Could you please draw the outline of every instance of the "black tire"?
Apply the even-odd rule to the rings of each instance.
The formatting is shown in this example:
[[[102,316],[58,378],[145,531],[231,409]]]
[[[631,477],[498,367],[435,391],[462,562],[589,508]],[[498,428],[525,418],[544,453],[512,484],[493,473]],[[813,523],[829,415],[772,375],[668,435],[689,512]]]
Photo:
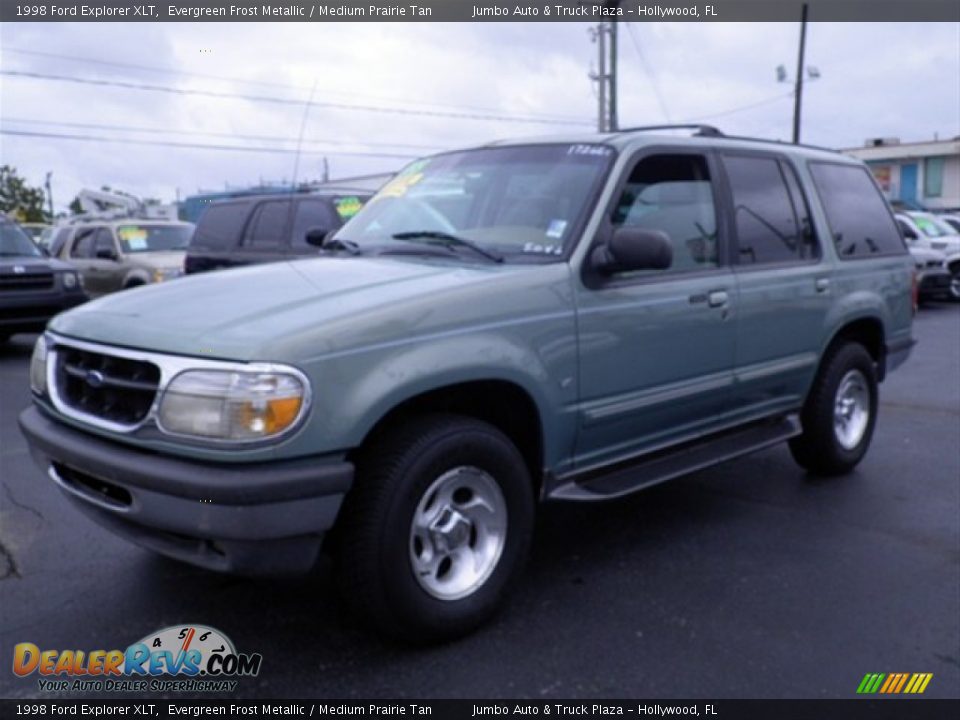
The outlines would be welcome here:
[[[449,640],[468,633],[493,615],[519,574],[528,555],[533,526],[535,502],[533,485],[522,456],[506,436],[489,424],[461,416],[440,414],[412,419],[370,443],[358,461],[355,485],[345,500],[337,526],[334,545],[338,579],[345,601],[381,633],[407,643],[424,644]],[[431,508],[425,492],[458,468],[473,468],[495,481],[505,504],[506,529],[498,560],[494,560],[488,576],[465,597],[443,600],[430,594],[415,574],[413,555],[417,541],[411,535],[415,515],[424,502]],[[471,546],[478,538],[472,523],[465,542]]]
[[[957,271],[953,272],[951,282],[950,289],[948,294],[950,299],[955,302],[960,302],[960,268]]]
[[[823,361],[809,393],[801,415],[803,433],[789,441],[791,453],[798,464],[814,474],[828,476],[842,475],[851,471],[861,460],[869,448],[877,416],[878,388],[874,360],[860,343],[846,342],[830,349]],[[870,411],[859,440],[847,447],[841,440],[835,427],[836,406],[841,383],[848,377],[861,380],[868,397],[865,403]]]

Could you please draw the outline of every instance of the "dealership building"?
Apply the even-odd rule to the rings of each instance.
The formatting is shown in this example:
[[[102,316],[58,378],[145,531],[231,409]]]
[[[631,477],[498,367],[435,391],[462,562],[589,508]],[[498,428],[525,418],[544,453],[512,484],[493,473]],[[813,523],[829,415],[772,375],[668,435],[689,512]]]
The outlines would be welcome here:
[[[936,210],[960,210],[960,136],[951,139],[914,142],[902,142],[897,138],[879,138],[867,140],[864,147],[846,149],[841,151],[866,162],[887,198],[892,202],[898,201],[908,207]]]

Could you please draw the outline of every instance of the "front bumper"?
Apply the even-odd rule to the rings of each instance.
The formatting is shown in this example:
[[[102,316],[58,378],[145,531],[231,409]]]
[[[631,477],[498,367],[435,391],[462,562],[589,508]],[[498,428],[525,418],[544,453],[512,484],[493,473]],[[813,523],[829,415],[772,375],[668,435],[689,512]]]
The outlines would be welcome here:
[[[88,297],[81,289],[67,291],[6,291],[0,298],[0,332],[6,333],[31,332],[41,331],[52,317],[63,311],[70,309],[87,301]]]
[[[157,552],[209,569],[255,575],[292,573],[308,571],[316,561],[325,532],[333,526],[343,498],[353,483],[353,465],[339,458],[322,457],[261,463],[234,464],[199,462],[165,456],[104,440],[64,425],[32,406],[21,413],[18,423],[38,464],[79,509],[112,532]]]
[[[917,272],[918,295],[922,299],[927,299],[933,297],[941,297],[946,298],[950,297],[952,277],[949,271],[944,268],[927,268]]]

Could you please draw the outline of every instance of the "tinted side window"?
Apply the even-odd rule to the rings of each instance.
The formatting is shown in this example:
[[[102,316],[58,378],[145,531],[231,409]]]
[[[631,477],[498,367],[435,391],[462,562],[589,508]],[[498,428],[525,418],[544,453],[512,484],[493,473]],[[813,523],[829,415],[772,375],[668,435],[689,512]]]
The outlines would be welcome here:
[[[97,232],[94,239],[93,255],[96,256],[101,251],[108,251],[111,253],[116,254],[116,249],[111,231],[107,228],[100,228]]]
[[[743,265],[779,263],[797,261],[810,257],[809,239],[803,237],[799,217],[791,197],[781,164],[774,158],[737,156],[725,156],[724,163],[731,187],[738,246],[738,262]]]
[[[805,194],[800,186],[796,173],[793,167],[781,160],[779,164],[788,188],[800,231],[799,258],[804,259],[815,259],[820,257],[820,248],[809,212],[809,206]]]
[[[819,198],[824,209],[838,254],[841,259],[863,258],[888,254],[903,254],[906,250],[897,228],[891,217],[885,202],[865,167],[814,162],[809,166]]]
[[[291,239],[292,248],[299,250],[315,248],[307,243],[305,237],[308,230],[315,228],[322,228],[328,231],[338,229],[342,223],[331,202],[327,200],[312,199],[298,201]]]
[[[252,207],[252,203],[246,202],[217,204],[208,207],[201,217],[197,226],[190,247],[210,250],[230,250],[238,244],[244,225]]]
[[[625,226],[662,231],[669,236],[673,249],[673,262],[668,270],[643,272],[678,272],[704,270],[717,266],[717,225],[710,176],[705,158],[699,155],[671,154],[649,156],[640,160],[633,170],[614,210],[611,220],[614,227]]]
[[[70,257],[75,258],[88,258],[93,257],[93,250],[96,233],[97,228],[82,228],[77,230],[70,253]]]
[[[289,215],[290,201],[271,201],[263,203],[256,209],[245,239],[244,245],[259,250],[267,250],[278,249],[286,244],[284,237],[284,232]]]
[[[897,219],[897,223],[903,238],[908,239],[917,240],[917,235],[903,220]]]

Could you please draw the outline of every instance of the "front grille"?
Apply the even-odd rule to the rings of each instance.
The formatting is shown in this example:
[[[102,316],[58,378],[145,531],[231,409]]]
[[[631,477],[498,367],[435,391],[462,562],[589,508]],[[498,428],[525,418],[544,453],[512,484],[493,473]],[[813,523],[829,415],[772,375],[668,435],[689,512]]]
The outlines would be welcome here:
[[[57,391],[61,401],[76,411],[119,424],[132,425],[140,422],[147,416],[156,395],[160,377],[160,369],[152,363],[60,345],[56,351],[56,375]]]
[[[0,274],[0,291],[11,291],[44,290],[53,288],[54,277],[53,273],[47,272],[41,273],[9,274]]]

